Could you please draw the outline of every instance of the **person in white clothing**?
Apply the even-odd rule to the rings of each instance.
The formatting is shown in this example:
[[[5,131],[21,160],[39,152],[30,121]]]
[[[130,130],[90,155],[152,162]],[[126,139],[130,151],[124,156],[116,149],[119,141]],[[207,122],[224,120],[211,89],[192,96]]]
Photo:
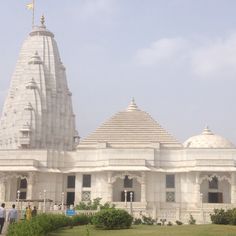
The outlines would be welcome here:
[[[15,204],[13,204],[12,207],[13,208],[9,211],[8,216],[8,220],[10,224],[11,224],[17,221],[18,212],[17,211],[15,208]]]
[[[0,235],[2,232],[2,230],[5,222],[6,216],[5,203],[2,203],[0,209]]]

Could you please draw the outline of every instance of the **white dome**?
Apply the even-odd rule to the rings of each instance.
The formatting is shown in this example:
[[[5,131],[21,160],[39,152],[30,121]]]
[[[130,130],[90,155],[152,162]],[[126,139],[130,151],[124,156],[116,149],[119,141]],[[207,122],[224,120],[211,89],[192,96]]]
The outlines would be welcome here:
[[[235,148],[235,146],[229,141],[225,138],[219,135],[217,135],[211,132],[211,131],[208,127],[203,130],[202,134],[194,136],[186,140],[183,145],[184,145],[185,148]]]

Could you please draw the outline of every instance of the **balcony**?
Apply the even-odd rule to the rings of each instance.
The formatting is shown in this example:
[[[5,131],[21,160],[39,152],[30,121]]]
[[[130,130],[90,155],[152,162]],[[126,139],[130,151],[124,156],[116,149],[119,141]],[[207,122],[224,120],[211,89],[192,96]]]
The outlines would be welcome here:
[[[29,145],[30,143],[30,137],[29,136],[27,137],[20,137],[19,139],[19,143],[22,147],[23,144],[25,147],[25,145]]]

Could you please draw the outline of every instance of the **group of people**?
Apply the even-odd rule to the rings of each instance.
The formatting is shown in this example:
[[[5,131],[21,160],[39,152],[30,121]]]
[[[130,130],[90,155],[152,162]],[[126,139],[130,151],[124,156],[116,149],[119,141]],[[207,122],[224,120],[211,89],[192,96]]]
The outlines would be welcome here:
[[[0,209],[0,234],[2,234],[2,230],[5,222],[6,220],[11,224],[17,221],[18,217],[18,212],[16,208],[15,209],[15,204],[13,204],[11,209],[9,210],[7,218],[6,219],[6,214],[5,203],[2,203]],[[22,219],[30,220],[33,217],[37,215],[37,209],[34,205],[34,209],[32,210],[30,205],[23,211],[22,212]]]
[[[24,219],[29,220],[33,217],[37,215],[37,209],[35,205],[32,211],[30,204],[29,206],[24,209],[26,210],[22,210],[22,217],[20,218]]]

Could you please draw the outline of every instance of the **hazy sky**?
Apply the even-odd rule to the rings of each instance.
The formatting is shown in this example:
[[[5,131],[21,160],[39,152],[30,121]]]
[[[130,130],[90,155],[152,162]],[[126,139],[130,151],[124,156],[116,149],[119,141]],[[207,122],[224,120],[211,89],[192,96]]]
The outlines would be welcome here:
[[[80,136],[84,137],[115,113],[126,109],[133,96],[139,108],[147,112],[180,141],[184,141],[190,136],[201,133],[205,126],[209,125],[213,132],[224,136],[236,144],[236,22],[236,0],[68,0],[64,1],[54,0],[36,0],[36,21],[39,22],[40,14],[45,13],[47,28],[54,33],[60,50],[62,60],[67,69],[67,77],[70,88],[73,94],[73,103],[76,116],[77,126]],[[25,5],[31,1],[24,0],[0,0],[0,20],[1,24],[0,41],[0,107],[2,107],[22,42],[31,30],[31,11],[25,9]]]

